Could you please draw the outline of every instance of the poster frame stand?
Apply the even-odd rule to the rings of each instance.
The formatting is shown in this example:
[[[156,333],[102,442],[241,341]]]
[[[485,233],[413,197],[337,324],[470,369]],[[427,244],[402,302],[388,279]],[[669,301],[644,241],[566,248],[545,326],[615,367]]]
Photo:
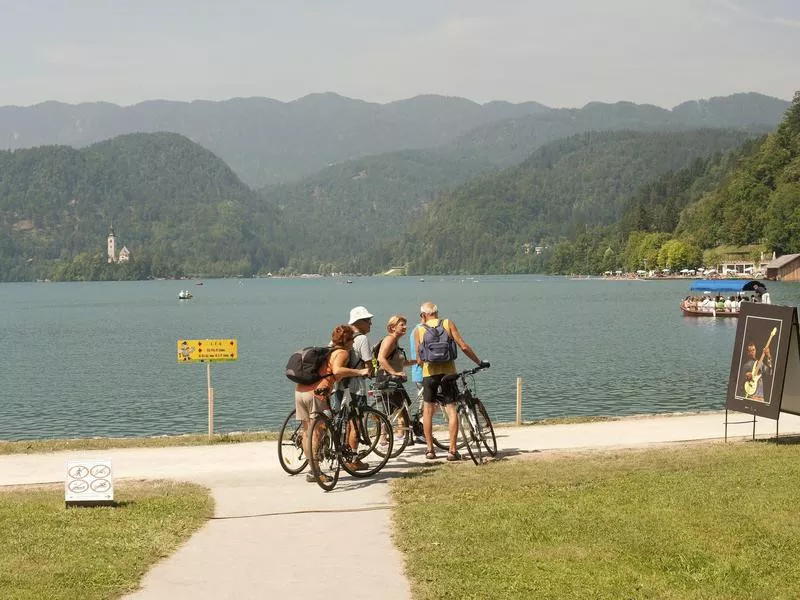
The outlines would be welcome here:
[[[728,425],[750,423],[750,419],[739,421],[730,421],[730,411],[752,415],[751,439],[755,442],[757,416],[775,420],[775,441],[780,438],[780,414],[784,412],[800,416],[800,324],[796,307],[792,307],[748,302],[742,305],[732,355],[731,368],[725,408],[724,441],[728,441]],[[747,393],[747,380],[760,381],[759,391],[754,393],[755,383],[751,384],[750,394]],[[760,374],[765,364],[769,367],[767,377]],[[759,364],[759,373],[757,378],[755,366],[750,366]],[[761,348],[760,358],[756,358]]]

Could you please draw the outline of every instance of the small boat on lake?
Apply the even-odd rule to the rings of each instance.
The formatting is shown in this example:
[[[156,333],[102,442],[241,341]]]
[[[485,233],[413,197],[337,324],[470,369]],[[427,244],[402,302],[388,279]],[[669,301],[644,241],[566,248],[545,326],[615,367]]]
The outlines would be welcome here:
[[[680,306],[683,316],[703,317],[739,318],[738,306],[739,301],[752,301],[769,303],[769,295],[764,284],[758,280],[736,279],[713,279],[709,280],[694,280],[689,288],[695,297],[699,294],[712,301],[706,306],[701,306],[697,300],[693,303],[682,300]],[[736,308],[717,308],[714,303],[714,299],[719,296],[732,296],[736,298]]]
[[[178,299],[181,300],[187,300],[192,298],[194,296],[187,290],[180,290],[178,294]]]

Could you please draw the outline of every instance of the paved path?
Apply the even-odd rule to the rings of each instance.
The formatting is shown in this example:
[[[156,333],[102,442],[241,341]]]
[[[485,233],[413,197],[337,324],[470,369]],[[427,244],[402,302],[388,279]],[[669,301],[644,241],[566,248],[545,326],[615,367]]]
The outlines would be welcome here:
[[[413,446],[373,478],[358,480],[343,474],[334,492],[326,493],[301,477],[289,477],[278,466],[275,441],[193,447],[127,449],[0,456],[0,485],[64,482],[66,461],[80,457],[112,459],[115,478],[167,478],[196,482],[210,487],[216,503],[215,517],[174,554],[154,567],[144,578],[140,590],[126,597],[130,600],[204,600],[274,598],[348,600],[361,596],[363,590],[377,590],[381,600],[406,599],[410,596],[401,554],[392,545],[388,485],[392,478],[425,461],[422,445]],[[580,424],[497,428],[499,452],[505,457],[551,450],[626,447],[686,441],[721,439],[724,434],[724,412],[635,418]],[[733,438],[750,437],[753,427],[746,414],[731,413],[728,435]],[[800,433],[800,417],[781,415],[780,435]],[[756,432],[759,437],[775,435],[776,422],[759,419]]]

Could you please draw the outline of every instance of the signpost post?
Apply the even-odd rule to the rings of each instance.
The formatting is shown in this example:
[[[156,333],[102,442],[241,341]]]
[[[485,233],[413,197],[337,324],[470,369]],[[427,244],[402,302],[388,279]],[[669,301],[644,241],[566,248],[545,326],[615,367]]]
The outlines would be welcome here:
[[[190,362],[205,362],[207,367],[208,409],[208,436],[212,437],[214,428],[214,392],[211,377],[211,362],[232,362],[238,359],[237,339],[207,339],[203,340],[197,339],[191,340],[185,339],[177,341],[177,359],[179,363]]]

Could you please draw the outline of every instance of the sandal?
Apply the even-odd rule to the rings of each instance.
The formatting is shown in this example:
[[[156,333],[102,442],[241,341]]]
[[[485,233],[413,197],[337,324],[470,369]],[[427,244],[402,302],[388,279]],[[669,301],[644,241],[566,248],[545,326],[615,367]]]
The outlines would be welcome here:
[[[462,457],[458,451],[453,451],[455,452],[448,452],[447,459],[447,461],[453,462],[454,461],[460,461]]]
[[[434,451],[429,451],[425,453],[425,458],[429,460],[433,460],[437,458],[437,457]]]

